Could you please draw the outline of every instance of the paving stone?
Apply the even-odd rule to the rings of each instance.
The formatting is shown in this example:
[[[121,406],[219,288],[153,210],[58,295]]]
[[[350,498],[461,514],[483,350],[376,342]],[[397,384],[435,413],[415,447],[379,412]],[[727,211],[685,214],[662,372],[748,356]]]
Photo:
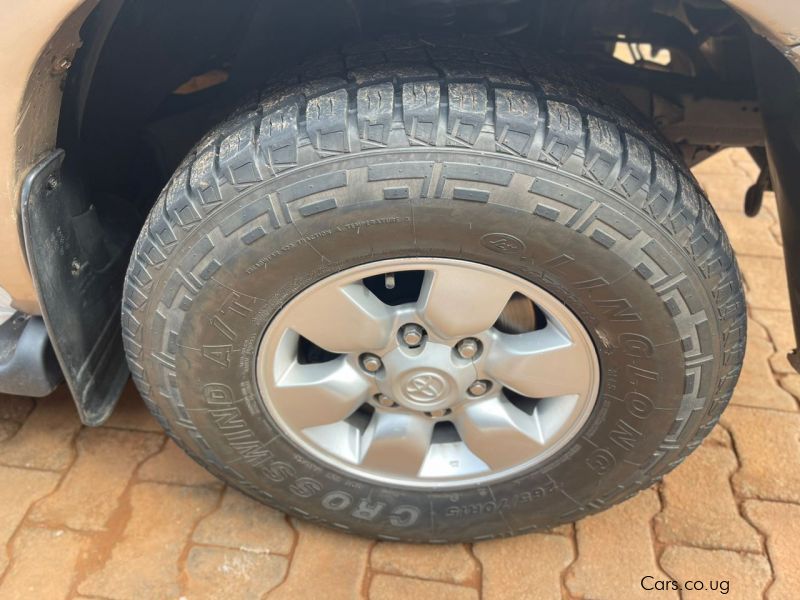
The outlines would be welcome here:
[[[288,560],[284,557],[253,553],[226,548],[204,547],[193,547],[187,559],[186,570],[187,583],[184,597],[188,600],[198,599],[209,600],[226,600],[231,598],[252,599],[261,598],[282,581],[288,566]]]
[[[725,177],[711,177],[703,176],[699,178],[702,187],[710,199],[713,207],[720,215],[725,212],[741,213],[743,210],[745,192],[752,183],[752,181],[742,174],[733,174]]]
[[[756,309],[780,310],[785,311],[790,310],[789,299],[784,260],[780,258],[768,258],[744,256],[739,256],[737,259],[748,287],[747,301],[750,306]]]
[[[749,217],[742,212],[720,211],[719,216],[737,256],[750,255],[783,258],[783,248],[777,242],[769,230],[774,223],[771,215],[766,211],[762,211],[755,217]]]
[[[706,178],[719,179],[724,179],[720,176],[728,177],[735,176],[747,177],[747,173],[738,171],[733,161],[733,154],[735,150],[725,150],[715,154],[692,167],[691,172],[698,178],[701,183],[705,182]]]
[[[617,600],[622,597],[630,599],[652,598],[652,593],[642,589],[640,582],[642,577],[649,574],[658,577],[663,574],[656,563],[650,521],[660,508],[659,501],[655,491],[649,488],[629,500],[606,511],[583,519],[576,524],[578,557],[566,576],[566,584],[573,595],[590,597],[598,600],[605,599]],[[662,593],[659,598],[678,598],[676,593]]]
[[[52,395],[37,402],[36,407],[26,420],[15,436],[0,446],[0,464],[41,469],[58,470],[66,468],[74,458],[73,438],[81,426],[74,403],[62,386]]]
[[[767,328],[756,320],[753,315],[757,312],[748,308],[747,335],[748,338],[753,337],[757,337],[768,341],[772,341],[767,329]]]
[[[780,380],[780,384],[782,388],[792,395],[795,400],[800,400],[800,374],[784,375]]]
[[[787,352],[793,349],[794,341],[794,333],[791,312],[788,310],[752,309],[751,313],[754,321],[765,328],[778,351],[783,352]]]
[[[732,600],[761,598],[771,578],[770,566],[766,558],[759,555],[722,550],[715,550],[674,546],[668,546],[661,556],[660,563],[673,580],[677,581],[681,586],[686,587],[686,582],[701,582],[704,590],[685,590],[681,593],[684,599],[700,598],[721,597]],[[720,591],[726,580],[730,591],[723,595]],[[718,589],[712,592],[710,588],[716,582]],[[650,591],[651,598],[655,592]],[[692,584],[695,588],[700,584]]]
[[[758,552],[761,548],[761,538],[755,529],[740,515],[729,479],[739,466],[732,449],[717,445],[703,444],[677,468],[665,477],[662,484],[664,507],[655,520],[657,537],[663,542],[715,548],[723,548]]]
[[[742,372],[731,401],[735,405],[793,411],[797,411],[797,401],[776,382],[769,364],[769,359],[775,353],[772,343],[758,337],[748,335],[745,357]]]
[[[218,492],[208,488],[193,488],[151,483],[139,483],[131,489],[130,506],[131,514],[122,534],[113,549],[110,557],[100,569],[90,574],[78,587],[79,593],[87,595],[138,600],[142,598],[176,598],[180,596],[178,580],[179,567],[178,562],[195,524],[218,503]]]
[[[7,545],[9,541],[33,502],[45,496],[55,488],[59,478],[59,474],[53,473],[0,466],[0,524],[0,574],[8,564]]]
[[[395,574],[462,584],[474,581],[478,578],[477,567],[473,558],[463,544],[437,545],[412,544],[389,542],[380,542],[372,549],[370,565],[373,570]]]
[[[732,444],[730,435],[726,429],[721,425],[717,424],[703,441],[703,445],[716,445],[730,448]]]
[[[574,558],[572,541],[562,536],[542,534],[530,534],[513,538],[476,543],[473,549],[482,566],[482,595],[485,600],[512,598],[520,599],[557,598],[562,596],[561,575]]]
[[[158,451],[163,442],[163,435],[98,428],[86,428],[79,434],[76,444],[78,454],[75,462],[56,492],[37,505],[31,513],[31,519],[54,525],[61,525],[80,530],[102,530],[118,505],[119,499],[138,464],[148,456]]]
[[[788,359],[788,352],[781,352],[779,349],[770,359],[770,365],[773,371],[777,374],[795,374],[796,372],[792,366]]]
[[[729,158],[734,167],[738,169],[754,180],[758,177],[761,170],[749,154],[744,148],[735,148],[726,151],[729,153]]]
[[[751,310],[752,317],[747,325],[751,328],[756,323],[764,327],[773,343],[775,350],[769,361],[773,372],[784,374],[794,374],[795,371],[786,358],[787,353],[794,349],[795,345],[794,334],[791,313],[786,310]]]
[[[164,432],[161,427],[147,408],[132,381],[129,380],[112,414],[103,426],[126,429],[155,432]]]
[[[286,580],[270,594],[270,600],[284,598],[288,600],[299,598],[316,598],[330,600],[340,599],[349,600],[360,596],[366,572],[369,550],[372,542],[366,539],[315,526],[308,523],[292,521],[298,532],[298,538]]]
[[[231,488],[227,488],[220,507],[200,522],[193,535],[194,542],[236,548],[252,552],[267,553],[289,554],[294,542],[294,532],[287,522],[284,514],[260,503]]]
[[[730,407],[722,414],[722,423],[732,433],[741,467],[732,478],[735,491],[745,497],[800,502],[800,414],[735,407]]]
[[[480,597],[476,589],[442,582],[426,581],[391,575],[377,574],[372,577],[369,589],[369,600],[376,600],[472,600],[476,600]]]
[[[35,401],[31,398],[19,396],[0,395],[0,420],[8,420],[21,423],[26,419],[35,407]]]
[[[793,600],[798,597],[798,590],[800,590],[800,551],[798,551],[798,539],[800,539],[800,505],[774,502],[749,500],[744,502],[744,511],[758,529],[765,534],[768,553],[774,572],[774,580],[767,592],[767,597],[771,600]]]
[[[67,530],[55,530],[40,528],[23,528],[15,538],[12,549],[13,560],[0,586],[0,598],[39,598],[53,600],[60,598],[67,598],[76,575],[75,568],[81,554],[86,550],[89,539],[81,534]]]
[[[140,468],[138,472],[139,478],[143,480],[192,486],[208,486],[221,487],[223,483],[193,460],[171,440],[168,440],[163,450],[146,461]]]

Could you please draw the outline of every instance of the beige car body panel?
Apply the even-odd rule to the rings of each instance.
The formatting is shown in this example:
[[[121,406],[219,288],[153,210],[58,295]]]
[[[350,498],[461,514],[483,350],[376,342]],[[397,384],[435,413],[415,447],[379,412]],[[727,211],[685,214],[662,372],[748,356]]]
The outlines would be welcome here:
[[[80,43],[78,29],[99,0],[39,0],[9,1],[3,3],[4,12],[0,28],[0,124],[0,287],[7,291],[15,308],[33,314],[39,314],[40,309],[32,279],[27,265],[19,220],[19,202],[21,185],[25,176],[41,157],[55,146],[61,99],[61,82]],[[766,37],[800,68],[800,0],[724,0],[749,20],[754,30]]]
[[[60,85],[66,69],[79,45],[78,28],[95,3],[78,0],[27,0],[4,2],[0,32],[0,116],[0,286],[8,292],[15,308],[34,314],[39,314],[39,305],[25,256],[19,220],[19,202],[22,180],[32,165],[55,144],[61,100]]]
[[[790,60],[800,69],[800,2],[796,0],[724,0],[747,19],[754,31],[767,38]]]

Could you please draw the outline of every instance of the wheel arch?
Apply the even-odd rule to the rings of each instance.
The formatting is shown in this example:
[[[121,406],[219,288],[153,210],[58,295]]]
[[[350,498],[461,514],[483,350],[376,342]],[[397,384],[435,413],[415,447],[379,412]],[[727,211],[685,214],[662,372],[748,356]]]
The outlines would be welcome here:
[[[0,235],[7,243],[7,250],[0,254],[0,285],[9,291],[16,306],[32,314],[42,313],[44,301],[37,293],[25,253],[20,222],[20,194],[25,177],[33,170],[43,155],[59,146],[67,146],[67,162],[80,146],[77,142],[86,110],[89,93],[106,50],[106,42],[122,10],[133,4],[125,0],[60,0],[45,13],[29,3],[14,3],[15,16],[5,21],[12,24],[20,21],[32,24],[33,30],[16,27],[19,33],[7,36],[0,44],[7,49],[0,54],[11,59],[8,63],[0,62],[0,76],[6,77],[13,83],[5,88],[0,106],[0,174]],[[734,10],[746,19],[753,31],[767,38],[796,69],[800,69],[800,17],[791,0],[776,0],[762,4],[754,0],[723,0]],[[165,77],[164,90],[170,92],[181,77]],[[341,37],[353,30],[343,26],[336,30]],[[120,287],[111,287],[107,293],[113,296],[121,292]],[[241,0],[241,6],[255,6],[251,0]],[[24,48],[22,59],[12,63],[20,54],[20,47]],[[77,49],[81,49],[80,61],[74,60]],[[632,0],[643,4],[648,0]],[[30,245],[39,240],[28,240]],[[272,0],[269,5],[282,1]],[[137,84],[142,80],[130,79]],[[58,333],[50,330],[51,337]],[[305,50],[313,51],[313,45]]]

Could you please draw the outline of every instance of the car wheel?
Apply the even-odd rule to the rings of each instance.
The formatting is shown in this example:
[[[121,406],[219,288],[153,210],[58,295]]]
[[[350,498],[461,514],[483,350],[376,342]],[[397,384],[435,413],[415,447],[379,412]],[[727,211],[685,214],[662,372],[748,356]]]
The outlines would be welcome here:
[[[136,245],[127,273],[122,325],[131,372],[146,402],[166,430],[190,455],[229,484],[283,511],[353,532],[382,538],[438,542],[481,539],[547,528],[601,510],[645,488],[679,463],[713,427],[731,395],[742,364],[746,317],[740,275],[720,223],[681,158],[618,97],[573,68],[470,40],[395,40],[350,48],[345,55],[315,61],[299,83],[274,86],[209,134],[180,166],[155,205]]]

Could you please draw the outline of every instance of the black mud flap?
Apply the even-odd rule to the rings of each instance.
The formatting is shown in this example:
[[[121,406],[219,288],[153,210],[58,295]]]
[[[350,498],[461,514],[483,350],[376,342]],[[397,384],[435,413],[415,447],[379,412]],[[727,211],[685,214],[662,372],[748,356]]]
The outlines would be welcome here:
[[[121,393],[129,374],[122,345],[120,319],[121,288],[127,254],[122,246],[111,245],[93,206],[87,204],[81,192],[62,178],[61,171],[64,155],[63,150],[56,150],[34,167],[25,179],[21,200],[21,214],[28,261],[40,302],[43,318],[57,358],[76,403],[81,420],[85,425],[99,425],[109,416]]]

